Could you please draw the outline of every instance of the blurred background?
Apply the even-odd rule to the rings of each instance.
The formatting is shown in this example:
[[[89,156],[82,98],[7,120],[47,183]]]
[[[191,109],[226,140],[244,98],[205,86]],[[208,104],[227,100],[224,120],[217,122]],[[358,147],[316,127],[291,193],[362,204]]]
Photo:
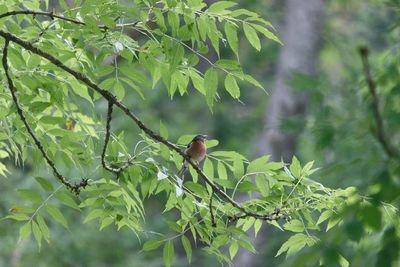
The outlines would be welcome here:
[[[303,162],[314,160],[316,166],[322,168],[312,177],[332,188],[356,186],[361,194],[371,198],[375,206],[386,202],[399,208],[400,182],[400,165],[398,160],[387,153],[375,136],[376,125],[358,47],[368,47],[372,75],[376,81],[387,141],[397,148],[400,141],[400,108],[399,1],[369,0],[276,0],[260,1],[240,0],[240,5],[261,15],[275,26],[283,46],[268,40],[263,40],[261,53],[252,49],[241,32],[240,57],[244,71],[251,74],[264,85],[268,93],[241,83],[241,103],[231,99],[224,90],[219,91],[223,100],[215,105],[214,112],[210,113],[204,97],[193,97],[199,93],[193,89],[189,96],[175,97],[172,102],[164,89],[158,88],[150,92],[145,103],[135,98],[126,100],[150,126],[157,128],[161,119],[168,128],[170,140],[174,142],[180,135],[202,133],[219,140],[219,150],[236,150],[249,158],[268,153],[276,160],[290,160],[294,154]],[[43,244],[39,251],[33,238],[18,243],[19,226],[14,221],[0,220],[0,266],[162,266],[162,251],[140,252],[142,240],[126,229],[119,231],[111,227],[99,232],[96,223],[82,224],[83,216],[78,212],[65,209],[64,214],[70,223],[70,230],[66,230],[55,223],[51,225],[51,242]],[[265,225],[255,241],[258,254],[241,251],[233,261],[233,266],[318,266],[322,261],[322,266],[338,266],[344,262],[337,255],[342,254],[352,266],[394,266],[400,263],[399,218],[393,218],[393,224],[386,225],[378,218],[386,215],[379,210],[365,211],[355,205],[344,211],[345,220],[331,231],[319,233],[320,242],[314,247],[301,250],[298,254],[287,258],[275,255],[282,243],[287,240],[288,235]],[[12,205],[20,201],[14,189],[32,186],[34,179],[26,179],[37,174],[28,161],[23,168],[12,166],[12,162],[6,162],[12,175],[1,179],[0,194],[0,217],[4,217]],[[158,199],[152,198],[146,204],[147,217],[146,228],[156,231],[162,227],[162,214],[154,212]],[[194,251],[192,266],[218,266],[217,260],[199,249]],[[116,114],[112,124],[115,131],[136,132],[135,125],[128,124]],[[174,266],[188,266],[182,247],[176,247]],[[232,55],[226,50],[222,56],[228,58]]]

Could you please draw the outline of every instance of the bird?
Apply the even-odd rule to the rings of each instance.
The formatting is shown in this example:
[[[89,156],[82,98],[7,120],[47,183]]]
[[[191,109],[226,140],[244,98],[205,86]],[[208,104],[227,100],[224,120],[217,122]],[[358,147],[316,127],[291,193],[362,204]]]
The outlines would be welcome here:
[[[207,135],[197,134],[187,146],[184,152],[184,154],[188,156],[190,159],[196,163],[200,163],[205,157],[207,152],[207,148],[205,142]],[[180,171],[178,172],[178,176],[182,176],[185,172],[189,166],[189,162],[185,159],[183,161],[183,165]]]

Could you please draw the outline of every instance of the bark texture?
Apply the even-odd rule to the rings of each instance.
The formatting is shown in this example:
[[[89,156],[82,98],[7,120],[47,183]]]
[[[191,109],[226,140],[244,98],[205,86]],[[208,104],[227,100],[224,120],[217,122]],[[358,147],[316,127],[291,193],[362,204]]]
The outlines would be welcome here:
[[[284,46],[280,50],[274,82],[271,95],[268,96],[269,102],[265,114],[263,122],[263,127],[257,142],[256,141],[255,155],[271,154],[271,159],[279,161],[282,159],[286,161],[290,160],[296,149],[297,135],[293,133],[289,134],[283,132],[280,127],[282,119],[305,116],[308,97],[307,92],[300,92],[292,89],[288,84],[290,77],[293,72],[299,72],[311,75],[315,73],[317,60],[321,39],[321,30],[323,23],[324,16],[325,0],[286,0],[286,6],[285,25],[282,30]],[[244,266],[248,267],[259,266],[268,267],[270,263],[262,261],[261,257],[253,254],[244,250],[240,250],[234,263],[234,266]],[[261,252],[263,248],[263,244],[267,244],[267,232],[264,230],[259,233],[256,243],[256,248]]]

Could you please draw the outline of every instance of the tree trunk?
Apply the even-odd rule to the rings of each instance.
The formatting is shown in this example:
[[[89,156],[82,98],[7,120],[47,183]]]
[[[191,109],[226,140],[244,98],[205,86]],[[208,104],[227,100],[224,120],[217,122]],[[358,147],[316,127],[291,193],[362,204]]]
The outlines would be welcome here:
[[[307,93],[293,90],[288,84],[290,80],[290,75],[294,72],[298,72],[310,75],[315,74],[315,65],[318,55],[321,38],[321,27],[323,23],[324,14],[325,0],[310,0],[306,1],[298,0],[286,0],[287,9],[285,18],[286,22],[283,31],[283,41],[284,45],[280,50],[273,89],[270,96],[263,123],[264,127],[256,143],[255,155],[271,154],[271,159],[279,161],[282,159],[286,161],[290,160],[296,149],[297,135],[293,133],[288,134],[283,132],[280,127],[281,120],[296,117],[304,116],[307,104],[308,97]],[[267,266],[266,262],[260,263],[257,261],[260,257],[243,250],[238,253],[234,266]],[[266,235],[265,230],[259,234],[258,244],[265,244]],[[260,251],[263,246],[256,246]]]
[[[287,83],[290,79],[290,75],[294,72],[299,72],[310,75],[315,73],[315,64],[321,38],[320,32],[323,19],[324,0],[310,0],[305,2],[300,0],[287,0],[286,25],[283,31],[283,39],[284,45],[281,50],[277,66],[275,81],[272,93],[269,97],[269,103],[265,114],[263,131],[257,143],[256,154],[259,155],[269,153],[274,160],[289,160],[295,151],[297,137],[292,134],[287,135],[281,131],[280,126],[281,119],[286,119],[294,116],[298,117],[304,115],[308,97],[306,93],[292,90]]]

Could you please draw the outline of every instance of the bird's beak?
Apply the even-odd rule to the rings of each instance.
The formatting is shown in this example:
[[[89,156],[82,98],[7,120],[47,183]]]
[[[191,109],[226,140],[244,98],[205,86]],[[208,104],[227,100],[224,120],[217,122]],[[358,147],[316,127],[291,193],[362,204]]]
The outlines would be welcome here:
[[[201,136],[205,139],[207,139],[208,136],[207,135],[203,135]]]

